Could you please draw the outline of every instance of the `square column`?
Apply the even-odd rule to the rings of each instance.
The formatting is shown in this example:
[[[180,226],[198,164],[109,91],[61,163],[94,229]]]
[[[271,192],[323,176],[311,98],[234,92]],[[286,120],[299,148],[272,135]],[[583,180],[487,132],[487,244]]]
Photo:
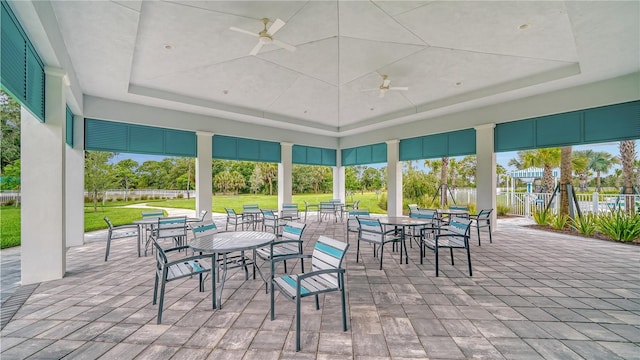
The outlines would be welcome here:
[[[79,246],[84,245],[84,118],[81,116],[74,116],[73,123],[73,148],[66,144],[64,147],[65,169],[65,221],[66,247]],[[66,134],[66,122],[63,121],[63,134]]]
[[[213,133],[202,131],[196,131],[197,141],[197,155],[195,167],[196,195],[196,217],[203,209],[208,212],[205,218],[211,220],[212,204],[212,155]]]
[[[403,186],[402,183],[402,167],[399,158],[399,140],[397,139],[386,141],[387,147],[387,177],[388,175],[387,184],[387,212],[388,216],[402,216],[403,191],[402,193]]]
[[[342,164],[341,157],[341,153],[340,149],[336,149],[336,165],[333,169],[333,199],[339,199],[343,202],[347,201],[346,200],[345,193],[345,170]]]
[[[476,127],[476,158],[477,162],[476,171],[477,212],[483,209],[494,209],[491,215],[492,230],[495,230],[497,226],[496,189],[497,184],[496,179],[496,158],[494,150],[494,132],[495,124],[488,124]]]
[[[278,165],[278,209],[282,209],[283,204],[288,203],[292,203],[292,151],[293,143],[281,142],[281,161]]]
[[[66,270],[66,239],[65,232],[67,212],[65,210],[65,139],[64,126],[66,118],[65,88],[64,73],[59,69],[47,68],[45,72],[45,123],[41,123],[23,106],[21,113],[21,190],[22,195],[21,218],[21,276],[23,285],[63,278]]]

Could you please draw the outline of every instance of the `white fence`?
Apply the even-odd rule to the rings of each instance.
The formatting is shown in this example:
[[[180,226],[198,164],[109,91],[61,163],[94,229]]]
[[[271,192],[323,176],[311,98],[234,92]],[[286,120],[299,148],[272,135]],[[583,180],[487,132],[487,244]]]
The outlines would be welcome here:
[[[126,191],[127,190],[108,190],[104,192],[104,197],[106,201],[113,200],[124,200],[126,194],[126,198],[130,200],[133,199],[160,199],[189,198],[195,198],[195,190],[160,190],[154,189],[144,190],[138,189]],[[89,192],[84,192],[85,197],[90,196]],[[101,193],[98,197],[102,197]]]
[[[595,192],[591,194],[576,194],[577,203],[582,213],[597,213],[610,212],[617,209],[624,209],[627,202],[633,203],[636,208],[640,205],[640,196],[636,195],[608,194],[599,194]],[[530,217],[536,211],[541,211],[545,209],[551,197],[551,194],[543,193],[514,193],[511,192],[498,195],[497,200],[497,205],[504,205],[510,207],[510,214]],[[558,212],[559,202],[559,197],[557,193],[549,207],[554,214]]]

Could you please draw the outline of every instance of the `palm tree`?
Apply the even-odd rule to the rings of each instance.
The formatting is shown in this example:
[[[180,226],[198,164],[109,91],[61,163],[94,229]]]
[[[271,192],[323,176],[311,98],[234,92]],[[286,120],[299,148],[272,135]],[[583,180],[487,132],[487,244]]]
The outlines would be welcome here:
[[[573,152],[572,163],[574,174],[578,177],[579,183],[579,188],[581,192],[586,192],[586,185],[588,177],[592,175],[589,171],[589,161],[586,150],[579,151]]]
[[[571,184],[572,180],[572,146],[566,146],[561,148],[561,163],[560,167],[561,171],[560,186],[559,185],[560,199],[560,215],[569,215],[569,199],[567,189],[567,184]]]
[[[441,200],[441,205],[442,207],[446,207],[448,203],[447,198],[447,169],[449,161],[449,157],[442,157],[441,168],[440,184]]]
[[[608,172],[613,166],[615,164],[619,163],[617,158],[606,152],[598,152],[590,150],[587,150],[587,155],[589,159],[589,169],[593,170],[596,174],[596,191],[599,192],[601,191],[601,172]]]
[[[534,167],[543,167],[543,181],[545,189],[545,192],[549,193],[553,191],[554,187],[552,168],[560,165],[561,157],[561,152],[559,148],[543,148],[545,149],[527,150],[518,152],[518,160],[514,161],[510,161],[510,164],[515,163],[520,164],[521,168]]]
[[[636,160],[635,141],[633,140],[627,140],[625,141],[621,141],[619,146],[620,150],[620,157],[622,164],[624,181],[623,182],[623,194],[633,194],[634,192],[633,184],[634,166],[634,161]],[[626,211],[634,211],[634,201],[633,197],[627,196],[625,206]]]

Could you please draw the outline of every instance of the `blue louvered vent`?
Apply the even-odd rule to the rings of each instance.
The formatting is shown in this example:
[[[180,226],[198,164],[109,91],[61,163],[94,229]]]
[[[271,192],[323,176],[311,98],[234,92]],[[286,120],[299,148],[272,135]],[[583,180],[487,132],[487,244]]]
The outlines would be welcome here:
[[[322,148],[298,145],[293,145],[292,150],[292,161],[294,164],[309,165],[336,166],[336,150],[334,149]]]
[[[476,136],[475,129],[466,129],[457,131],[400,140],[399,149],[400,152],[399,157],[401,161],[427,159],[434,158],[460,156],[475,154],[476,150]]]
[[[272,162],[279,163],[281,160],[281,147],[279,143],[275,142],[265,141],[220,135],[214,135],[212,147],[212,157],[218,159],[264,162]]]
[[[387,147],[386,143],[378,143],[380,144],[367,145],[353,148],[343,149],[341,151],[342,159],[342,165],[346,166],[385,163],[387,162]]]

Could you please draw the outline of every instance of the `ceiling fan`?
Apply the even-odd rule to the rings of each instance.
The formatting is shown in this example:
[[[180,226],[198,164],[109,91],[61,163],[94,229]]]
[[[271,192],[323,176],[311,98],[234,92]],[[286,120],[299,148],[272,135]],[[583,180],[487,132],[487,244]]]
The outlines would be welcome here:
[[[408,91],[408,87],[390,87],[391,80],[389,79],[387,75],[382,75],[382,79],[383,81],[381,85],[377,88],[367,89],[361,90],[364,91],[369,91],[378,90],[379,92],[379,96],[380,98],[384,97],[385,93],[390,90]]]
[[[278,18],[273,23],[267,31],[267,24],[270,22],[268,18],[263,18],[262,21],[264,25],[264,29],[258,33],[253,32],[243,29],[235,27],[230,27],[230,31],[231,30],[253,36],[258,37],[258,42],[255,47],[251,50],[250,55],[257,55],[263,46],[267,44],[273,44],[277,46],[292,52],[297,49],[293,46],[273,38],[273,35],[282,28],[285,24],[285,22]]]

